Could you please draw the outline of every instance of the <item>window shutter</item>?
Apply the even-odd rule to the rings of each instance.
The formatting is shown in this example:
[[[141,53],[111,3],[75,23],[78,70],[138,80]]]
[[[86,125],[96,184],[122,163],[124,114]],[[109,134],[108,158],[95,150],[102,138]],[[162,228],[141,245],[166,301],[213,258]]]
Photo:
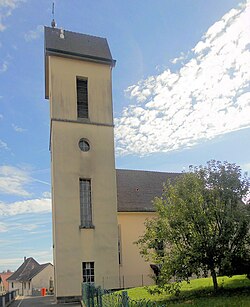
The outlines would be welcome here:
[[[78,79],[77,77],[77,110],[78,118],[88,118],[88,84],[87,80],[83,79]]]

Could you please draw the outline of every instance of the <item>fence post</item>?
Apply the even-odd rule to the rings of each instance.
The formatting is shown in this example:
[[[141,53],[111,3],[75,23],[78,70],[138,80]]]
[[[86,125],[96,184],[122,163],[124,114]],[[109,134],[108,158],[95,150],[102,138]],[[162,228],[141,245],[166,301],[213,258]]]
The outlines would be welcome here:
[[[2,306],[5,307],[5,296],[2,296]]]
[[[127,291],[122,291],[122,307],[129,307],[128,300],[128,295]]]
[[[87,284],[86,287],[86,293],[87,303],[87,307],[90,307],[90,294],[91,296],[90,291],[90,284]]]
[[[102,307],[102,294],[101,287],[98,287],[97,290],[97,301],[98,307]]]
[[[91,289],[91,307],[94,307],[95,294],[96,290],[95,292],[95,287],[91,284],[90,283]]]

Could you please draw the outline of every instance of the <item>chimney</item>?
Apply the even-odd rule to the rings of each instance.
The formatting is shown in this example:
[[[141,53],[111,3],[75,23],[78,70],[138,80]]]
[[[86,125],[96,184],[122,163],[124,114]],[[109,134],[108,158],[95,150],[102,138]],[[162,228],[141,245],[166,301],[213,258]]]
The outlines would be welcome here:
[[[24,263],[26,260],[26,256],[24,256]]]

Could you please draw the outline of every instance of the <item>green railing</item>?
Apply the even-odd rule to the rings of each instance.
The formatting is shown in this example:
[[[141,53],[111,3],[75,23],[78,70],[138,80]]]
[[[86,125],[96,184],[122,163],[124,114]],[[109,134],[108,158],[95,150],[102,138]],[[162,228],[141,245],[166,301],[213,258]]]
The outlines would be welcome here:
[[[101,289],[101,287],[96,287],[92,284],[88,284],[84,283],[82,286],[82,298],[83,302],[86,307],[157,307],[161,306],[155,302],[148,300],[143,299],[141,300],[133,300],[129,298],[127,291],[117,292],[113,292]]]

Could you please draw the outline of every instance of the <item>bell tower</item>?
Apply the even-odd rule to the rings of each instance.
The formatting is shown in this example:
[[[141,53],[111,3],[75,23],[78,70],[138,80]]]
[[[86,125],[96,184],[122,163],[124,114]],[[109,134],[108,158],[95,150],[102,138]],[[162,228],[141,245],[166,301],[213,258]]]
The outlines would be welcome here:
[[[106,39],[62,30],[55,28],[45,27],[45,96],[50,102],[50,139],[52,186],[53,247],[53,251],[55,271],[55,294],[58,300],[73,299],[81,295],[81,282],[93,282],[97,285],[102,286],[105,279],[105,288],[117,288],[119,279],[117,213],[117,196],[114,151],[114,135],[112,107],[112,72],[115,62],[112,58]]]

